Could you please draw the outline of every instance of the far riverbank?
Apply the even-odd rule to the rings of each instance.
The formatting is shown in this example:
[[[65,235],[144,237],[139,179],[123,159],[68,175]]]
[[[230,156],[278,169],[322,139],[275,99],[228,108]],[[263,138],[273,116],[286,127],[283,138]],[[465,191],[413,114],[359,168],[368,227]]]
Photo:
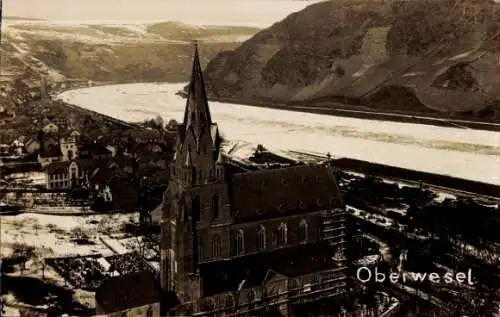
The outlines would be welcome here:
[[[298,112],[310,113],[334,116],[348,117],[362,119],[389,121],[395,122],[419,124],[423,124],[444,127],[460,128],[500,132],[500,123],[469,119],[445,118],[441,116],[429,114],[414,113],[391,111],[375,112],[364,107],[333,102],[319,104],[315,103],[310,103],[306,105],[297,103],[281,103],[270,100],[243,99],[239,98],[215,97],[211,96],[208,100],[225,103],[238,104],[275,109]],[[184,92],[180,90],[179,95],[184,96]]]

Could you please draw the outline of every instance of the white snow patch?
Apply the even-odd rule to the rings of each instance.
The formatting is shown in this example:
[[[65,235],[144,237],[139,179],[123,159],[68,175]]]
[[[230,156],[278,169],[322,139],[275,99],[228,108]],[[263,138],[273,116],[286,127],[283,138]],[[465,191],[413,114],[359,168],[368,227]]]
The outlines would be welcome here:
[[[52,250],[54,256],[81,255],[87,255],[100,253],[106,256],[114,254],[111,250],[97,239],[97,235],[100,227],[104,225],[103,221],[112,227],[116,227],[120,225],[131,217],[136,219],[138,214],[122,214],[100,215],[76,216],[68,216],[48,215],[29,213],[24,213],[14,216],[1,216],[2,225],[0,229],[2,255],[7,255],[10,250],[9,246],[15,243],[24,243],[39,248],[48,248]],[[79,245],[70,241],[69,235],[71,230],[76,228],[80,228],[90,236],[95,243],[94,245]],[[40,227],[35,230],[35,223]]]
[[[500,133],[496,132],[372,120],[304,113],[216,102],[210,102],[213,120],[218,123],[221,133],[229,140],[255,145],[261,143],[270,150],[292,150],[311,153],[329,153],[336,157],[347,157],[421,171],[447,175],[494,184],[500,184]],[[182,84],[133,84],[95,87],[68,91],[58,96],[67,102],[127,121],[138,122],[149,118],[152,112],[161,112],[166,120],[175,119],[179,121],[183,119],[185,100],[175,94],[186,85]],[[491,153],[486,154],[478,151],[477,146],[489,147]],[[252,146],[247,146],[245,156]]]

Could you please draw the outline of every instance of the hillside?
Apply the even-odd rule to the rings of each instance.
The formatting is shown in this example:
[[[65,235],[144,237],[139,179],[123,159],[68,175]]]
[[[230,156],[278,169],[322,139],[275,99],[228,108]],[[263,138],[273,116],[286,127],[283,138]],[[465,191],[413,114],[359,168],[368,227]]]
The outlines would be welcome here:
[[[40,76],[46,76],[50,83],[77,81],[85,82],[89,80],[96,82],[185,81],[188,76],[192,50],[192,40],[200,40],[200,47],[204,50],[203,63],[216,56],[218,52],[235,48],[239,43],[256,33],[259,29],[246,27],[194,26],[171,22],[123,25],[101,24],[59,23],[40,20],[28,20],[21,18],[9,18],[2,26],[2,45],[1,49],[2,65],[2,83],[23,74],[33,73],[32,79],[39,82]]]
[[[222,52],[209,62],[205,71],[209,94],[213,97],[228,98],[244,101],[259,99],[292,104],[303,103],[334,107],[340,103],[376,110],[465,116],[500,121],[500,4],[485,0],[425,0],[421,1],[359,0],[333,0],[313,4],[258,33],[234,50]]]
[[[193,47],[192,40],[198,40],[204,52],[202,63],[205,64],[221,50],[233,49],[242,41],[256,33],[259,29],[244,27],[196,26],[168,22],[145,24],[114,24],[57,23],[50,21],[28,19],[20,17],[11,17],[3,21],[2,29],[0,92],[0,143],[9,143],[20,135],[31,135],[42,127],[47,121],[53,120],[81,127],[81,121],[87,117],[88,113],[44,100],[40,101],[41,92],[57,93],[62,90],[96,84],[135,82],[176,82],[185,81],[189,76]],[[109,120],[97,115],[100,125],[104,127]]]

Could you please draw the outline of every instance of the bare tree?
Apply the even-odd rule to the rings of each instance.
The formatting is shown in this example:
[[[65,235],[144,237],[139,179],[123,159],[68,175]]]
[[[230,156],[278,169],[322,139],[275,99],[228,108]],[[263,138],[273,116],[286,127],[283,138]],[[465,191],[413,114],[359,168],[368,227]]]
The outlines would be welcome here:
[[[33,227],[33,228],[35,231],[35,235],[38,235],[38,229],[39,231],[42,227],[38,221],[39,220],[34,220]]]
[[[26,268],[26,262],[32,258],[35,254],[35,248],[32,246],[28,246],[27,244],[21,243],[15,243],[13,246],[13,257],[19,259],[21,263],[21,273],[23,273]]]

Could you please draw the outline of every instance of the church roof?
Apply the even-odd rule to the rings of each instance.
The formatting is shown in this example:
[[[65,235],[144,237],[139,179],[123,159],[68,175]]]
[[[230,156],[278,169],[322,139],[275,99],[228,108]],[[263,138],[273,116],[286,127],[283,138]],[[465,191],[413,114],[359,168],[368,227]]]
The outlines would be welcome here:
[[[42,148],[39,154],[40,154],[40,157],[45,158],[62,157],[63,155],[59,146],[53,145],[54,146],[49,146],[46,148],[42,147]]]
[[[233,175],[230,185],[230,192],[231,206],[237,222],[251,221],[256,218],[278,216],[285,214],[302,213],[306,211],[315,211],[338,208],[343,206],[342,200],[333,171],[330,167],[323,165],[302,165],[286,168],[265,170],[238,174]]]

